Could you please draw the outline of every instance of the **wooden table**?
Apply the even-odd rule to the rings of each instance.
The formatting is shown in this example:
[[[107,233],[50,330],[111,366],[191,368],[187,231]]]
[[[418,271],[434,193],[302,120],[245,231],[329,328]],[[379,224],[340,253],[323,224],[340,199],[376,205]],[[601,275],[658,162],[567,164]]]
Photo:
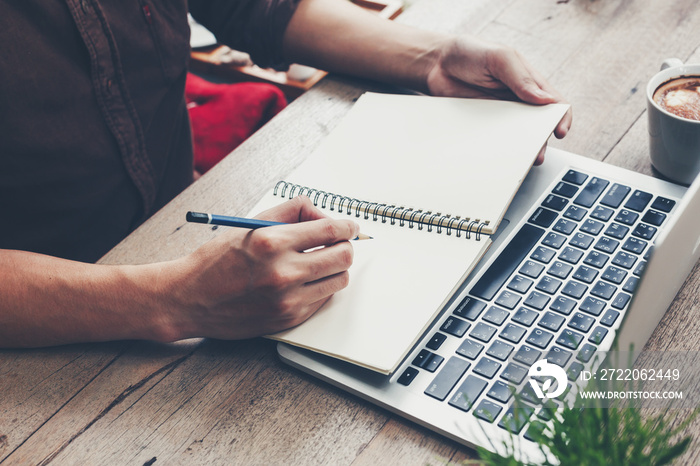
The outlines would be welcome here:
[[[276,356],[274,343],[260,339],[240,342],[188,341],[167,345],[133,341],[0,352],[0,461],[4,464],[417,464],[440,464],[472,457],[475,452],[283,365]],[[553,146],[649,174],[644,86],[666,56],[700,62],[700,3],[692,0],[424,0],[415,3],[397,20],[433,29],[470,32],[517,47],[571,102],[574,109],[574,127],[566,140],[549,142]],[[301,97],[220,164],[105,256],[102,263],[140,263],[167,260],[187,253],[216,235],[217,231],[183,222],[186,209],[243,215],[273,182],[298,165],[336,125],[358,95],[372,85],[330,76]],[[700,350],[700,322],[692,316],[698,305],[700,273],[696,267],[651,339],[652,349]],[[700,444],[694,444],[685,460],[699,464]],[[700,417],[687,430],[700,441]]]

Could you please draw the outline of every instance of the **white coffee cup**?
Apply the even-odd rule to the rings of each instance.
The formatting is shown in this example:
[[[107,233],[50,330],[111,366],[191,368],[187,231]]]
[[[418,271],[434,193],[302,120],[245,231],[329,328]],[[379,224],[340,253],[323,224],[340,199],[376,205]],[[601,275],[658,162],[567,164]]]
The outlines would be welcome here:
[[[700,171],[700,121],[688,119],[675,115],[665,110],[654,101],[653,96],[655,91],[663,84],[677,78],[687,76],[700,76],[700,64],[683,64],[681,60],[675,59],[667,59],[662,63],[661,71],[654,75],[648,83],[646,91],[648,120],[648,127],[650,139],[650,155],[652,164],[656,170],[664,176],[681,184],[689,185]]]

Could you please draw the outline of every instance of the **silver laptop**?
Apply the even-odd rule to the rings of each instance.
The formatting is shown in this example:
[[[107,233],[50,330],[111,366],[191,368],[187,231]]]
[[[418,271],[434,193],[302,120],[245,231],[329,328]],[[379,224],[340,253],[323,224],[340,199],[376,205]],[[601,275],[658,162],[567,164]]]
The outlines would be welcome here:
[[[608,352],[617,338],[619,348],[643,348],[700,255],[700,179],[687,188],[550,147],[544,164],[532,169],[507,212],[491,249],[394,374],[386,376],[324,356],[281,343],[277,347],[282,361],[463,444],[497,450],[504,441],[515,438],[521,454],[535,461],[542,455],[528,434],[529,420],[542,416],[542,400],[560,395],[572,397],[571,387],[580,382],[579,374],[593,363],[592,355]],[[549,365],[568,377],[553,384],[532,374]],[[520,394],[524,401],[514,410],[513,393]]]

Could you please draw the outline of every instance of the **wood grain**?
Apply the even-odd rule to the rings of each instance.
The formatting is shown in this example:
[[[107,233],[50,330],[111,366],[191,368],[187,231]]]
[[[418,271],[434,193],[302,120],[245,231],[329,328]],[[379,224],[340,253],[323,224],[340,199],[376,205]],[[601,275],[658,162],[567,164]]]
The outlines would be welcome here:
[[[0,351],[0,464],[445,464],[475,457],[473,451],[281,364],[272,343],[264,340],[228,342],[194,340],[171,345],[130,342],[21,351]],[[574,106],[574,126],[568,137],[551,145],[652,175],[648,159],[644,87],[663,59],[672,56],[700,62],[700,4],[690,0],[417,0],[396,20],[434,30],[470,33],[517,48]],[[342,118],[362,91],[386,89],[371,83],[331,75],[298,99],[201,179],[156,214],[103,258],[102,264],[143,263],[169,260],[186,254],[218,234],[221,230],[185,223],[184,214],[188,209],[244,216],[270,186],[301,163]],[[696,267],[649,343],[650,349],[700,351],[700,325],[696,316],[700,303],[700,270]],[[685,430],[697,440],[684,458],[686,464],[700,464],[700,418]]]

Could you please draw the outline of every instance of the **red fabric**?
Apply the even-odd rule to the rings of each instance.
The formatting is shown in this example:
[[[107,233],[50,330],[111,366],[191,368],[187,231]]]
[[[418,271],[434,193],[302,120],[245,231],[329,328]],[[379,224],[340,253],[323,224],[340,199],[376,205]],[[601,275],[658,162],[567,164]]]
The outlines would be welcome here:
[[[191,121],[194,141],[194,157],[195,169],[203,174],[217,163],[286,106],[286,100],[281,90],[274,85],[262,83],[214,84],[192,74],[188,74],[185,92]]]

